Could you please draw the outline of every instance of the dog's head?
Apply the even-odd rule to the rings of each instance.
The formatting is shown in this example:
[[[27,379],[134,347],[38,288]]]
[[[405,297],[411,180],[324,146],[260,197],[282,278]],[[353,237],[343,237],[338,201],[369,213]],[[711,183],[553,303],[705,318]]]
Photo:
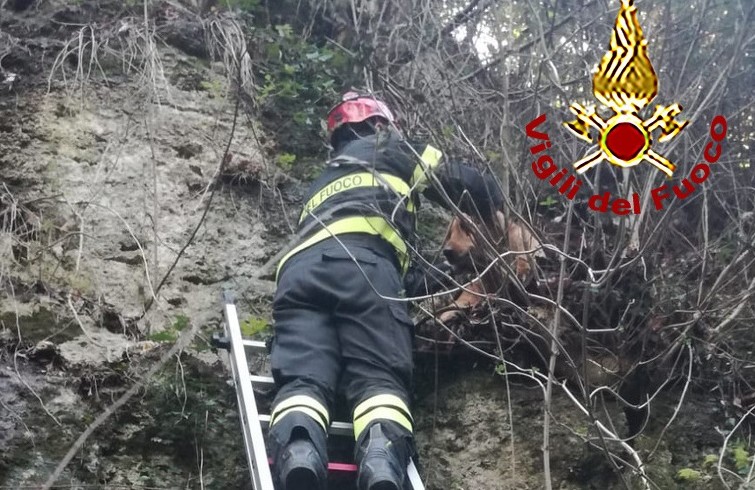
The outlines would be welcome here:
[[[474,223],[469,216],[465,215],[454,217],[443,245],[443,253],[449,263],[459,272],[474,272],[483,269],[490,261],[490,257],[485,258],[485,251],[477,243],[479,235],[472,223],[477,224],[477,230],[484,234],[489,243],[497,247],[496,253],[501,253],[506,249],[513,252],[521,252],[536,249],[539,243],[526,227],[513,221],[506,222],[504,215],[500,211],[496,211],[494,219],[486,223]],[[542,252],[516,254],[510,263],[520,281],[524,282],[530,278],[535,256],[541,256]]]
[[[465,213],[454,217],[451,223],[443,245],[443,253],[447,261],[459,272],[474,272],[476,266],[482,265],[482,247],[477,246],[478,237],[483,238],[481,234],[485,234],[484,238],[495,243],[499,241],[500,232],[496,223],[478,223],[474,221]]]
[[[466,268],[467,265],[471,265],[470,253],[475,245],[474,237],[464,220],[458,217],[454,217],[449,227],[448,233],[443,244],[443,254],[448,262],[456,269]]]

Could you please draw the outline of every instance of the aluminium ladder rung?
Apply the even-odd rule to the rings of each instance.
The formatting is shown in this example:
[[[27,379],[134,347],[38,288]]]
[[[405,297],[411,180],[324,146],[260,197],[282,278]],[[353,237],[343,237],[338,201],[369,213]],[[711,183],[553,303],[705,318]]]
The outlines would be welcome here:
[[[268,353],[268,348],[266,343],[262,341],[258,341],[246,339],[242,339],[242,343],[244,347],[256,352],[261,353]]]
[[[257,407],[243,339],[233,298],[229,292],[223,292],[225,324],[225,338],[218,335],[213,335],[213,344],[228,350],[230,365],[235,387],[245,449],[253,490],[274,490],[272,477],[266,451],[264,435],[258,418],[259,414]]]
[[[250,374],[246,354],[247,349],[266,353],[268,349],[265,342],[251,340],[242,338],[233,297],[229,292],[223,292],[225,324],[225,336],[214,334],[212,340],[213,346],[224,349],[228,351],[237,399],[251,481],[254,490],[274,490],[262,429],[270,424],[270,416],[258,413],[253,389],[255,384],[265,386],[274,387],[273,378],[266,376],[258,376]],[[423,490],[425,489],[413,460],[410,460],[407,469],[407,476],[413,490]],[[329,433],[333,435],[353,437],[353,425],[345,422],[332,422]],[[329,466],[341,465],[340,471],[353,471],[355,465],[330,462]],[[239,349],[233,349],[233,345],[243,347]]]
[[[272,388],[275,386],[274,379],[268,376],[259,376],[250,374],[250,379],[254,387],[256,387],[260,385],[267,388]]]
[[[344,422],[335,421],[331,423],[328,431],[330,435],[352,437],[353,435],[353,424]],[[424,490],[424,486],[413,460],[410,460],[407,469],[407,475],[412,485],[413,490]],[[258,419],[262,427],[267,428],[270,421],[270,415],[264,414],[259,414]]]
[[[241,337],[241,344],[246,348],[256,353],[261,353],[265,354],[268,353],[268,347],[266,342],[248,339]],[[222,335],[216,332],[212,336],[211,341],[211,345],[216,348],[224,349],[230,351],[231,345],[231,339],[229,335]]]

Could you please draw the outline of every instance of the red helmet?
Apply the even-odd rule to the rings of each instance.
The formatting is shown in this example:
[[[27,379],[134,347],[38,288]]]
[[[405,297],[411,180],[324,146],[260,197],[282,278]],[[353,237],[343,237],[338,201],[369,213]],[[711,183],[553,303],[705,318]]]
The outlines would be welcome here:
[[[351,91],[346,93],[342,97],[342,101],[330,110],[327,117],[327,129],[329,134],[342,125],[348,123],[359,123],[371,117],[381,117],[385,119],[389,122],[395,124],[396,120],[393,114],[385,103],[370,95],[362,95],[356,92]]]

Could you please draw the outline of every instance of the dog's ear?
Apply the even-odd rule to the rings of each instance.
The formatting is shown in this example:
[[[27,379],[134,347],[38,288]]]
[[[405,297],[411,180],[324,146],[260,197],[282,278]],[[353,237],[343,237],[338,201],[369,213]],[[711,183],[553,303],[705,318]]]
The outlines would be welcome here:
[[[541,243],[539,241],[530,231],[528,227],[518,222],[510,221],[506,229],[507,229],[508,246],[509,250],[520,252],[529,250],[538,249],[532,254],[537,257],[546,257],[541,247]]]
[[[526,254],[518,254],[515,258],[513,264],[517,277],[525,284],[531,276],[532,269],[535,265],[535,257],[544,257],[545,255],[540,247],[540,243],[527,227],[518,222],[510,221],[507,228],[508,250],[516,252],[524,252],[529,250],[538,249],[535,252]]]
[[[465,219],[469,218],[465,215],[462,217],[454,217],[451,223],[443,245],[443,252],[449,262],[453,265],[458,265],[459,260],[470,253],[475,246],[475,239],[473,233],[465,226]]]

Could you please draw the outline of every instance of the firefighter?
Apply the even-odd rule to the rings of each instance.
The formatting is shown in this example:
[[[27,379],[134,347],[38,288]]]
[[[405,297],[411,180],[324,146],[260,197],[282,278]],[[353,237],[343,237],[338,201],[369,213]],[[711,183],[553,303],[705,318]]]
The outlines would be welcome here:
[[[273,375],[279,390],[273,403],[269,434],[276,488],[287,490],[323,490],[327,483],[327,458],[326,436],[336,395],[342,394],[349,405],[353,419],[358,490],[400,490],[406,488],[406,468],[415,451],[410,400],[413,367],[412,358],[413,325],[403,295],[416,292],[423,274],[415,269],[408,273],[420,193],[443,205],[458,202],[465,190],[468,194],[466,213],[488,213],[501,206],[501,195],[494,183],[472,167],[442,161],[442,154],[436,147],[408,143],[397,130],[395,117],[386,104],[370,95],[349,92],[328,114],[327,127],[333,152],[324,172],[316,179],[305,199],[299,222],[298,243],[279,261],[273,310],[274,330],[271,357]]]

